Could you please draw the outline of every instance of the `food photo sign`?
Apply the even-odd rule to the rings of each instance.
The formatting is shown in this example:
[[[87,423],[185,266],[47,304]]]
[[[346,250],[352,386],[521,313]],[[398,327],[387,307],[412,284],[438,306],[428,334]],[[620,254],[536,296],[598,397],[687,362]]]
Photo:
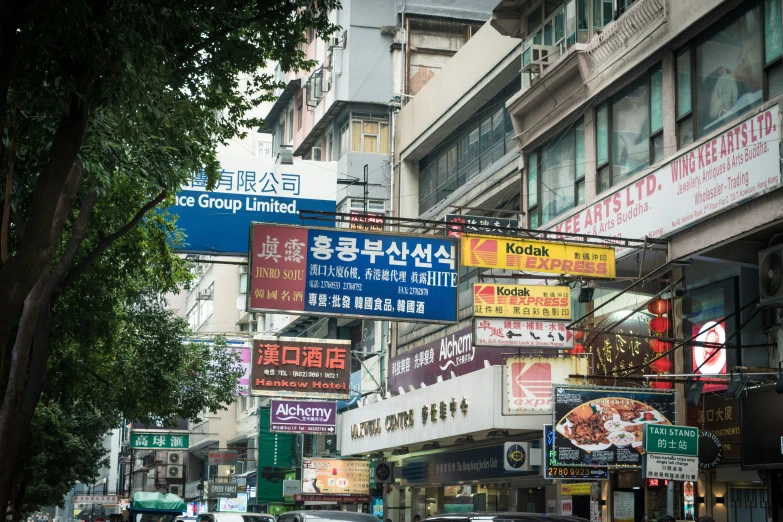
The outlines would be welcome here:
[[[676,421],[676,392],[634,388],[581,387],[553,385],[553,404],[554,448],[556,461],[566,465],[581,466],[640,467],[642,463],[642,442],[645,425],[650,424],[673,425]]]

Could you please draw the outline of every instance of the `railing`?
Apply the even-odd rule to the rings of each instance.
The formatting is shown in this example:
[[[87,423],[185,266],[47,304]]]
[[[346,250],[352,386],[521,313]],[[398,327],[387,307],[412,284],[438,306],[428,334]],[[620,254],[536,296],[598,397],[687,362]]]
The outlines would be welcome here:
[[[594,64],[598,64],[625,46],[628,41],[643,34],[649,34],[665,21],[666,9],[666,0],[639,0],[615,21],[607,25],[602,32],[588,43],[586,53]]]

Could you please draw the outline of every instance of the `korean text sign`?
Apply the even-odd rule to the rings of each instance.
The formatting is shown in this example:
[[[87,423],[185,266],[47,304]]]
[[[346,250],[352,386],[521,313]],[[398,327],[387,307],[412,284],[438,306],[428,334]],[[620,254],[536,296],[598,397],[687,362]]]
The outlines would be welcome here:
[[[255,338],[251,374],[251,394],[263,396],[328,398],[341,399],[348,398],[350,393],[349,386],[351,365],[350,354],[350,340],[333,340],[260,336]]]
[[[565,465],[638,466],[642,465],[643,437],[646,425],[652,423],[661,426],[672,425],[676,420],[676,394],[672,391],[651,391],[628,388],[608,388],[553,385],[553,423],[555,435],[554,446],[556,461]]]
[[[569,319],[571,315],[570,287],[564,286],[549,286],[506,284],[491,284],[475,283],[473,287],[474,303],[474,316],[487,317],[534,318],[545,319]]]
[[[314,314],[452,323],[457,321],[458,264],[457,241],[451,238],[428,236],[411,236],[346,230],[280,226],[255,223],[251,229],[250,291],[248,295],[248,308],[255,311],[282,311]]]
[[[302,492],[306,494],[336,494],[369,495],[370,468],[369,461],[365,460],[347,459],[302,459]]]
[[[462,263],[466,266],[515,270],[537,273],[567,274],[600,278],[615,278],[615,253],[613,248],[609,247],[506,238],[464,235],[461,240]]]
[[[236,254],[247,255],[247,228],[252,221],[295,224],[300,223],[298,212],[302,210],[318,210],[332,212],[336,211],[336,163],[293,160],[293,165],[276,164],[274,159],[225,155],[219,155],[220,177],[214,190],[206,191],[207,179],[203,170],[195,173],[188,184],[177,194],[175,206],[170,211],[180,216],[176,225],[186,233],[184,251],[217,254]]]

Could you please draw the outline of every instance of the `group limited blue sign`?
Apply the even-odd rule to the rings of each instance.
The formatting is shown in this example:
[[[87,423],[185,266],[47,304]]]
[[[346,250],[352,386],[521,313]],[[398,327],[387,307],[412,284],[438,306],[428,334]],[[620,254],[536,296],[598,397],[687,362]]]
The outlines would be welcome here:
[[[298,214],[300,210],[336,212],[336,171],[329,167],[334,164],[296,160],[293,165],[275,164],[275,159],[224,155],[218,155],[221,166],[220,177],[214,190],[206,191],[207,179],[203,171],[194,174],[188,185],[177,194],[175,205],[170,212],[180,215],[176,225],[186,234],[185,244],[181,251],[186,252],[246,256],[248,249],[247,229],[251,222],[256,221],[286,224],[302,224]]]
[[[323,229],[257,224],[253,224],[249,310],[281,311],[417,321],[456,322],[458,289],[458,243],[455,239],[432,236],[413,236],[353,231],[342,229]]]

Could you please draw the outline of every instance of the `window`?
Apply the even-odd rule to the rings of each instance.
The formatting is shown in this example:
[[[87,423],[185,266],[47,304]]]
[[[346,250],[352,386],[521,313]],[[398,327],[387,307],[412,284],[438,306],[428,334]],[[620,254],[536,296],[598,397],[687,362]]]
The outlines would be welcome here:
[[[678,145],[683,146],[728,124],[738,117],[783,91],[783,26],[781,22],[781,0],[762,0],[722,18],[726,21],[692,42],[677,53],[677,108]]]
[[[529,227],[536,228],[584,202],[585,169],[584,164],[584,125],[581,119],[543,146],[529,154],[527,159],[528,205]]]
[[[379,115],[359,114],[354,114],[340,127],[340,156],[348,151],[374,153],[388,154],[390,137],[388,120]]]
[[[419,213],[424,212],[448,196],[468,181],[500,159],[517,145],[511,120],[505,108],[505,100],[519,90],[520,80],[516,79],[509,85],[419,162]]]
[[[326,135],[325,144],[325,161],[332,161],[332,157],[333,151],[332,152],[333,142],[333,135],[331,132]]]
[[[312,160],[315,161],[322,161],[322,151],[321,147],[312,147]]]
[[[301,130],[302,129],[303,119],[303,96],[299,96],[297,100],[297,130]]]
[[[200,295],[198,297],[199,302],[198,309],[198,323],[200,327],[213,313],[214,283],[211,283],[207,289],[201,291]]]
[[[257,148],[257,156],[264,158],[268,158],[272,157],[272,141],[268,139],[262,139],[257,142],[256,146]]]
[[[288,144],[292,144],[293,140],[294,126],[294,110],[292,106],[288,114],[288,133],[287,131],[288,137]]]
[[[245,272],[244,273],[240,273],[239,282],[239,294],[245,294],[247,293],[248,285],[248,274],[249,273]]]
[[[188,324],[191,330],[194,331],[199,327],[198,318],[198,308],[196,304],[187,312],[187,318]]]
[[[605,101],[596,108],[596,141],[598,194],[627,179],[642,169],[663,159],[663,95],[661,66],[657,65],[616,95]]]
[[[342,157],[346,153],[350,150],[349,143],[350,136],[349,123],[348,118],[340,125],[339,136],[339,151],[338,158]]]

